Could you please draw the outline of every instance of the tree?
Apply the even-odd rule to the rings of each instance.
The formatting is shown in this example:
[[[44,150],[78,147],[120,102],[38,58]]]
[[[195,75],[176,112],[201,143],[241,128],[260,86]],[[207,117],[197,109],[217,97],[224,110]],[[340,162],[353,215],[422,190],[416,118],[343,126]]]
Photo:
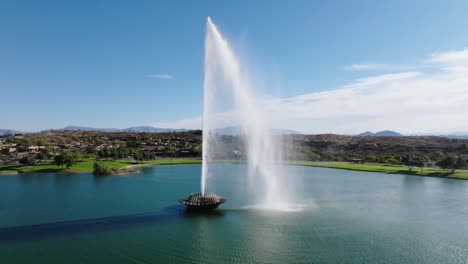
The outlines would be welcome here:
[[[36,144],[39,146],[46,146],[46,144],[44,140],[40,139],[38,140],[37,140]]]
[[[64,164],[64,158],[62,154],[58,154],[60,155],[56,155],[54,158],[55,164],[58,166],[62,167]]]
[[[416,157],[413,162],[416,167],[419,167],[422,171],[426,165],[427,159],[424,157]]]
[[[364,160],[366,162],[372,163],[377,161],[378,159],[378,158],[372,155],[368,156],[366,156]]]
[[[444,158],[445,156],[445,154],[441,151],[436,151],[431,153],[430,154],[430,159],[433,160],[440,160]]]
[[[467,162],[461,157],[458,157],[458,158],[455,163],[455,165],[453,171],[456,169],[461,169],[466,167],[467,166]]]
[[[72,154],[73,159],[77,161],[78,159],[79,161],[82,157],[82,153],[78,151],[74,151]]]
[[[64,155],[64,159],[63,160],[64,164],[67,168],[68,169],[69,169],[74,165],[77,163],[75,159],[71,154],[68,153]]]
[[[68,170],[69,169],[74,165],[77,163],[73,156],[69,153],[63,153],[65,154],[60,154],[54,157],[54,160],[57,166],[66,166]]]
[[[413,167],[411,165],[410,159],[411,161],[411,157],[410,155],[406,155],[402,157],[402,164],[403,164],[409,168],[411,171]]]
[[[454,156],[448,156],[443,159],[437,162],[437,163],[435,164],[444,170],[448,169],[452,169],[452,173],[454,171],[456,166],[457,160]]]
[[[36,164],[36,160],[31,156],[26,156],[19,160],[20,165],[21,164],[31,166]]]
[[[414,168],[415,164],[415,163],[412,156],[411,155],[407,155],[402,158],[402,163],[410,169],[408,170],[412,170]]]
[[[27,147],[34,145],[33,144],[29,139],[25,138],[20,138],[22,139],[19,139],[17,143],[19,147],[20,146]]]
[[[46,153],[41,151],[42,152],[40,152],[36,154],[36,158],[39,162],[42,161],[46,161],[47,159],[48,158]]]
[[[402,156],[401,163],[405,165],[411,170],[415,167],[417,167],[421,168],[422,171],[425,166],[427,161],[427,158],[424,156],[417,156],[407,155],[403,157]]]

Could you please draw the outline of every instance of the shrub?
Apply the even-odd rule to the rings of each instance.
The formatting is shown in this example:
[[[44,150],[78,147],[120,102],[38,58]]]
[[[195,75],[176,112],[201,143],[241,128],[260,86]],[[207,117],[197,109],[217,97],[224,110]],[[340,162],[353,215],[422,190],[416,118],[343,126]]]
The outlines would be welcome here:
[[[393,164],[395,165],[400,164],[400,160],[399,160],[396,158],[392,156],[389,156],[385,158],[384,163],[389,164]]]
[[[112,173],[113,171],[110,167],[106,165],[103,162],[97,161],[95,163],[94,161],[93,169],[94,167],[93,174],[96,175],[108,175]]]
[[[371,162],[369,163],[377,162],[378,160],[378,158],[374,156],[368,156],[364,158],[365,162]]]
[[[19,160],[20,165],[21,164],[31,166],[36,164],[36,160],[31,156],[26,156]]]

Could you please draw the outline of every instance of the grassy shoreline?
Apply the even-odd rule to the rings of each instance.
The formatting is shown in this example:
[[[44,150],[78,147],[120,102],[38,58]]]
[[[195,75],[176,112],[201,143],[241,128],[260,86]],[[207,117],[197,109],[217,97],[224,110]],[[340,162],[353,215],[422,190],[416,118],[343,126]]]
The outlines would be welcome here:
[[[416,168],[409,170],[406,166],[371,163],[359,164],[347,162],[323,162],[301,161],[291,161],[286,164],[293,165],[319,167],[352,170],[359,171],[378,172],[390,174],[401,174],[421,176],[438,177],[468,180],[468,170],[458,170],[452,173],[450,171],[433,168],[424,168],[423,170]],[[10,174],[34,172],[56,172],[75,173],[92,172],[95,160],[80,160],[78,163],[69,169],[59,167],[52,163],[43,163],[32,166],[28,166],[15,164],[5,165],[0,165],[0,174]],[[107,161],[101,161],[107,166],[119,169],[131,167],[154,165],[166,165],[189,164],[200,164],[202,160],[191,158],[183,158],[179,159],[162,159],[143,162],[137,162],[125,160]],[[226,161],[231,163],[234,161]],[[240,163],[238,161],[234,163]]]
[[[408,167],[400,165],[395,165],[372,163],[368,163],[360,164],[348,162],[322,162],[300,161],[288,162],[288,164],[295,165],[308,166],[341,169],[360,171],[377,172],[385,173],[390,174],[400,174],[420,176],[437,177],[459,179],[468,179],[468,170],[456,170],[453,174],[451,171],[434,168],[425,168],[422,170],[419,168],[413,168],[411,171]]]
[[[65,167],[60,167],[51,162],[52,163],[41,163],[36,165],[30,166],[23,165],[19,164],[12,164],[0,165],[0,174],[13,174],[17,173],[40,172],[54,172],[75,173],[79,173],[92,172],[94,168],[93,167],[95,160],[81,160],[79,161],[69,169]],[[201,163],[201,159],[184,159],[165,159],[155,160],[144,162],[137,162],[126,160],[107,161],[102,161],[105,165],[113,168],[122,169],[128,167],[150,165],[165,165],[188,164],[196,164]]]

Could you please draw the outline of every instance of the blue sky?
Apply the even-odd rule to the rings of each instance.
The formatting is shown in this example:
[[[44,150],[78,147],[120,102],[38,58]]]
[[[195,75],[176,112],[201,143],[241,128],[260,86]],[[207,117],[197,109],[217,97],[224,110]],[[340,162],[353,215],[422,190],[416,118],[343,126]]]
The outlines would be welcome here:
[[[362,130],[396,129],[411,133],[468,130],[458,119],[438,127],[426,125],[434,120],[416,113],[440,112],[430,107],[459,104],[459,108],[452,109],[443,115],[435,114],[434,121],[445,120],[453,113],[464,114],[464,91],[466,63],[465,50],[468,45],[468,1],[150,1],[1,1],[0,9],[0,127],[31,131],[75,125],[120,128],[141,125],[176,126],[193,126],[202,111],[203,63],[204,40],[206,17],[210,16],[237,51],[247,59],[249,64],[266,84],[270,96],[283,100],[281,110],[292,114],[284,118],[297,121],[284,124],[291,128],[310,133],[321,132],[352,133]],[[384,76],[387,83],[373,82],[366,92],[383,91],[374,96],[388,96],[387,91],[397,86],[412,90],[411,96],[417,97],[424,85],[434,97],[424,99],[430,101],[440,97],[441,91],[450,89],[447,101],[427,106],[421,101],[418,109],[408,105],[419,125],[405,127],[409,120],[396,120],[387,108],[378,110],[374,118],[362,115],[363,108],[353,116],[342,115],[354,107],[350,106],[326,122],[320,115],[307,116],[316,126],[302,126],[305,117],[296,117],[293,112],[311,111],[319,106],[311,105],[301,109],[284,103],[293,101],[304,106],[303,98],[318,97],[332,107],[343,104],[340,93],[348,87]],[[453,81],[450,87],[440,86],[440,79]],[[322,98],[324,90],[334,98]],[[370,98],[362,98],[362,105]]]

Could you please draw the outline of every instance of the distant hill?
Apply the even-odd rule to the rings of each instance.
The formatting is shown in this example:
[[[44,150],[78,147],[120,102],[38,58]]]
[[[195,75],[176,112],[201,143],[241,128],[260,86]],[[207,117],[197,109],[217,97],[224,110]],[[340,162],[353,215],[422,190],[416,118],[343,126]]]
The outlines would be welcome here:
[[[434,163],[440,160],[445,156],[454,155],[465,157],[468,139],[451,139],[440,136],[416,136],[382,137],[372,136],[364,137],[330,134],[308,135],[296,134],[284,136],[285,142],[291,151],[285,153],[286,160],[337,161],[347,161],[357,159],[366,159],[370,162],[384,162],[390,156],[402,157],[409,154],[417,156],[425,156]],[[56,130],[48,130],[40,132],[25,134],[23,138],[31,143],[41,141],[60,152],[70,151],[91,152],[98,150],[103,146],[121,147],[124,142],[131,142],[131,148],[145,153],[153,158],[172,157],[201,157],[202,139],[202,134],[200,130],[194,131],[167,133],[110,132],[96,131]],[[247,154],[248,150],[243,138],[238,135],[228,135],[221,137],[223,149],[219,149],[219,159],[239,159],[239,153]],[[174,146],[166,147],[173,141],[179,142]],[[117,155],[116,151],[102,155]],[[20,138],[14,141],[19,142]],[[1,154],[0,159],[4,160]]]
[[[466,132],[455,132],[453,133],[449,133],[445,135],[441,135],[441,136],[453,139],[468,139],[468,133]]]
[[[217,129],[215,131],[220,134],[225,135],[237,135],[241,133],[241,127],[239,126],[227,126],[229,127],[225,127]],[[289,129],[271,129],[271,134],[276,135],[285,135],[302,134],[297,131]]]
[[[388,130],[383,130],[385,131],[382,131],[375,133],[368,131],[362,133],[357,135],[358,136],[370,136],[387,137],[396,137],[403,136],[403,135],[397,132]]]
[[[447,133],[416,133],[411,135],[414,136],[431,136],[442,137],[452,139],[468,139],[468,132],[449,132]]]
[[[139,126],[137,127],[131,127],[124,129],[120,130],[123,132],[153,132],[151,133],[160,132],[184,132],[189,130],[187,129],[183,129],[165,128],[159,128],[148,126]]]
[[[171,132],[180,132],[189,131],[186,129],[181,129],[163,128],[159,128],[148,126],[143,126],[131,127],[122,129],[112,128],[97,128],[89,127],[71,126],[67,126],[67,127],[57,130],[71,130],[88,131],[92,131],[113,132],[145,132],[150,133]]]
[[[381,131],[376,133],[375,135],[378,136],[390,136],[394,137],[403,136],[403,135],[397,132],[388,130],[384,130],[386,131]]]
[[[375,136],[375,133],[368,131],[361,133],[356,136]]]
[[[118,132],[119,130],[120,129],[110,128],[96,128],[90,127],[72,126],[68,126],[61,129],[55,129],[58,130],[69,130],[74,131],[72,130],[87,131],[94,131],[111,132]]]
[[[294,135],[303,134],[295,130],[287,129],[272,129],[271,132],[272,134],[277,135]]]
[[[6,135],[24,134],[25,133],[20,131],[8,129],[1,129],[0,127],[0,134],[1,136]]]

